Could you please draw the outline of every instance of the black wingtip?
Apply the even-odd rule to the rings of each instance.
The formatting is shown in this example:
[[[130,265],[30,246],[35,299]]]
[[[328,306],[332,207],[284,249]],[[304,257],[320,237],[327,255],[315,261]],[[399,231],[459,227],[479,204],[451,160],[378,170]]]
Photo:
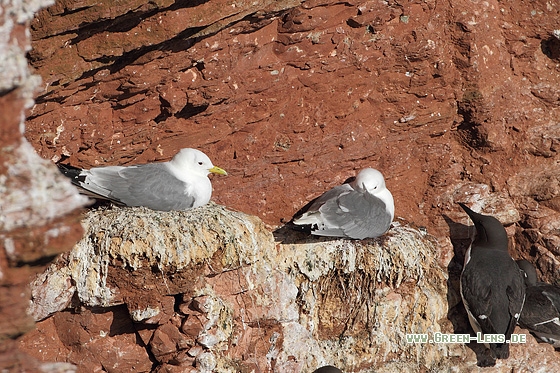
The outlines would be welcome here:
[[[79,168],[72,166],[58,163],[57,166],[62,174],[70,179],[71,179],[72,183],[79,186],[79,182],[83,182],[85,181],[85,177],[81,175],[80,175],[83,170]]]
[[[286,226],[295,231],[302,232],[307,234],[311,234],[313,229],[311,224],[299,225],[293,222],[294,218],[287,223],[286,222]]]
[[[57,166],[58,167],[60,172],[63,174],[68,177],[72,177],[75,175],[80,174],[78,173],[82,170],[76,167],[59,163]]]
[[[301,217],[304,213],[308,211],[309,209],[315,202],[320,196],[318,196],[310,201],[296,212],[293,216],[290,222],[294,222],[292,221],[295,220]]]

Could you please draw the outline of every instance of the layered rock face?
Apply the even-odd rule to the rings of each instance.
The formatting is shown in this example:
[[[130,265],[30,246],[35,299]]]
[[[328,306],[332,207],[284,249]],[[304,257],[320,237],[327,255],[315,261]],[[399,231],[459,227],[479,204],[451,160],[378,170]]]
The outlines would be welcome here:
[[[402,335],[411,332],[464,332],[469,330],[457,291],[468,228],[456,201],[500,219],[510,234],[512,256],[534,262],[542,279],[552,282],[559,278],[558,140],[560,136],[560,7],[553,2],[393,1],[211,1],[181,2],[170,1],[109,3],[60,1],[38,13],[31,25],[30,65],[43,79],[32,108],[28,101],[37,84],[25,68],[26,22],[42,4],[30,2],[23,7],[3,5],[3,26],[12,41],[0,40],[3,65],[20,67],[1,71],[0,115],[7,126],[3,128],[2,249],[0,256],[1,313],[10,323],[2,330],[3,350],[33,324],[23,311],[28,305],[29,293],[22,292],[30,277],[58,253],[68,250],[82,234],[73,210],[83,202],[45,159],[85,167],[169,160],[179,148],[198,147],[229,172],[227,178],[215,178],[213,201],[244,214],[212,206],[192,213],[162,214],[141,210],[101,210],[88,213],[83,222],[87,235],[33,282],[32,315],[40,322],[36,331],[19,339],[19,348],[40,360],[73,363],[80,370],[135,371],[191,369],[225,371],[309,371],[323,363],[338,363],[350,371],[440,369],[477,364],[475,353],[463,345],[406,345]],[[381,169],[395,198],[396,215],[414,224],[402,223],[381,240],[361,243],[312,239],[278,228],[313,197],[355,175],[363,166]],[[552,347],[529,341],[512,348],[512,358],[497,364],[503,370],[557,360]],[[26,106],[25,141],[21,137]]]

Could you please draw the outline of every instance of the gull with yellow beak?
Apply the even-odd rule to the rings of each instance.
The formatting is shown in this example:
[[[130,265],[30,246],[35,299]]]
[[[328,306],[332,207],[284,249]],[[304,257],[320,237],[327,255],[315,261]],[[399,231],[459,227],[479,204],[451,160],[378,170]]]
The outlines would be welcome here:
[[[129,206],[144,206],[154,210],[164,211],[188,209],[205,205],[209,202],[212,192],[212,186],[208,175],[212,173],[227,175],[226,171],[213,165],[207,155],[196,149],[186,148],[181,150],[168,162],[154,163],[129,166],[118,166],[98,167],[87,170],[59,164],[59,168],[63,174],[71,179],[73,184],[80,188],[81,192],[94,198],[108,200],[117,204]]]

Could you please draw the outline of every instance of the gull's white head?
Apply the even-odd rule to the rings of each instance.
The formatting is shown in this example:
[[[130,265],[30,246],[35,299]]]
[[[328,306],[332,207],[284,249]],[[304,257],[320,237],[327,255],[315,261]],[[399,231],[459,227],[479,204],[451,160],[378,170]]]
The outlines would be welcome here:
[[[361,192],[367,192],[382,200],[385,204],[387,210],[393,219],[394,217],[394,202],[393,197],[389,190],[386,187],[384,177],[378,170],[371,168],[365,168],[359,172],[355,180],[350,184],[354,189]]]
[[[367,191],[374,195],[386,189],[385,182],[383,175],[378,170],[371,168],[365,168],[359,172],[355,179],[352,183],[353,188],[358,191]]]
[[[176,167],[180,169],[184,169],[199,175],[202,176],[206,176],[211,173],[227,175],[226,171],[218,167],[214,166],[208,156],[199,150],[190,148],[184,148],[177,153],[170,162]]]

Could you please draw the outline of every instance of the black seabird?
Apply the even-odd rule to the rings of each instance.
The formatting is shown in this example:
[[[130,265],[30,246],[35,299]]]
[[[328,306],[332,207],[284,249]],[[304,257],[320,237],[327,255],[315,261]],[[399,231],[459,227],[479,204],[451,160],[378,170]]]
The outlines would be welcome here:
[[[490,349],[495,358],[504,359],[509,357],[509,340],[522,311],[525,298],[525,288],[523,275],[519,268],[508,252],[508,239],[506,231],[502,225],[496,218],[476,213],[463,204],[459,204],[475,224],[476,236],[466,253],[460,284],[461,295],[472,327],[475,332],[484,334],[500,334],[505,336],[505,343],[485,343],[486,347]]]
[[[333,366],[332,366],[328,365],[330,366],[324,366],[317,369],[312,373],[341,373],[343,372],[339,369]]]
[[[519,267],[525,275],[525,282],[527,286],[525,304],[519,319],[519,325],[524,328],[532,332],[536,337],[544,342],[552,344],[555,348],[560,348],[560,288],[553,285],[537,281],[537,275],[533,266],[527,260],[518,260],[517,263]]]

